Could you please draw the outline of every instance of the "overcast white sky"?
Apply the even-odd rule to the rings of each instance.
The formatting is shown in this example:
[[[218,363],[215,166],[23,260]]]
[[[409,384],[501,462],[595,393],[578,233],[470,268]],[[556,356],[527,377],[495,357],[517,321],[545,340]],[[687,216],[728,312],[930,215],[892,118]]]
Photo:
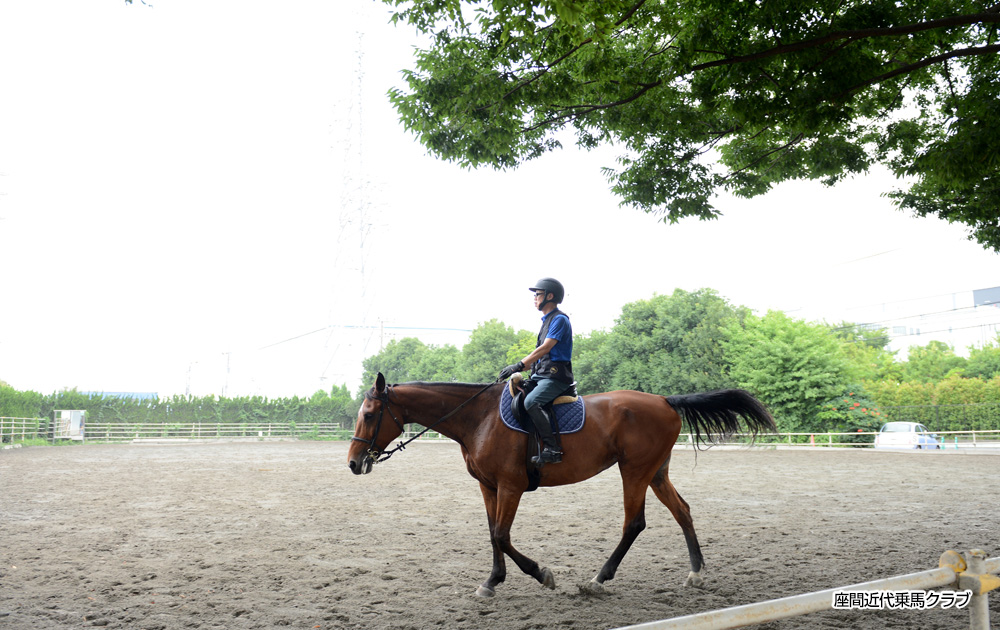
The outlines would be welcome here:
[[[612,326],[623,304],[655,294],[708,287],[761,313],[778,308],[802,319],[840,321],[876,305],[1000,286],[1000,258],[966,239],[965,227],[901,214],[879,195],[893,186],[891,178],[875,175],[827,189],[816,183],[790,183],[756,200],[721,199],[722,220],[668,225],[618,205],[598,169],[613,165],[614,152],[582,153],[571,146],[512,172],[467,171],[433,159],[401,128],[384,94],[409,64],[414,34],[388,24],[388,9],[379,2],[158,0],[151,7],[114,0],[99,2],[6,0],[0,7],[0,379],[16,387],[48,393],[64,387],[103,391],[285,396],[360,381],[361,360],[395,337],[418,336],[428,343],[464,343],[467,331],[494,317],[518,329],[538,328],[527,287],[541,276],[556,276],[568,287],[565,305],[578,333]],[[554,247],[544,230],[561,232],[566,247]]]

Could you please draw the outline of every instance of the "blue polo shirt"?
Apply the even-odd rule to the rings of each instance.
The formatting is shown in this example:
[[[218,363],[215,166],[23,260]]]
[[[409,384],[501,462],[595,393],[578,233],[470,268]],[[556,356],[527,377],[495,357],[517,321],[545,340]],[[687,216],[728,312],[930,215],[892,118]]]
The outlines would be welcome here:
[[[558,313],[550,325],[547,334],[547,338],[556,339],[558,343],[553,347],[549,354],[552,361],[568,362],[571,361],[573,346],[573,335],[571,325],[568,317],[563,313]],[[543,323],[546,318],[557,312],[553,311],[542,318]]]

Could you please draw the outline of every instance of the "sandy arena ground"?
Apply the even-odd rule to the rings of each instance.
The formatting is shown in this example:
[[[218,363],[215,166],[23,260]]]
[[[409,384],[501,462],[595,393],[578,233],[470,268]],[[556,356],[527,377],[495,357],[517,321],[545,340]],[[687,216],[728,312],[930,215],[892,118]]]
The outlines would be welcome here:
[[[704,590],[681,586],[690,568],[681,530],[650,491],[647,500],[647,529],[639,538],[603,597],[586,596],[577,588],[595,575],[618,541],[622,524],[620,479],[616,467],[583,484],[526,494],[513,531],[515,546],[555,572],[557,590],[546,590],[508,561],[508,577],[493,599],[476,598],[473,591],[488,575],[492,559],[479,485],[467,475],[458,446],[450,442],[415,444],[364,477],[353,477],[346,468],[346,443],[270,442],[160,445],[96,445],[0,450],[0,630],[33,630],[98,627],[138,629],[363,628],[410,629],[441,628],[609,628],[711,610],[935,568],[941,551],[984,548],[990,557],[1000,555],[997,478],[1000,454],[890,453],[867,450],[712,450],[695,455],[689,450],[675,452],[670,477],[691,507],[707,563]],[[826,612],[760,626],[767,628],[968,628],[967,610]],[[991,621],[1000,624],[1000,592],[991,596]]]

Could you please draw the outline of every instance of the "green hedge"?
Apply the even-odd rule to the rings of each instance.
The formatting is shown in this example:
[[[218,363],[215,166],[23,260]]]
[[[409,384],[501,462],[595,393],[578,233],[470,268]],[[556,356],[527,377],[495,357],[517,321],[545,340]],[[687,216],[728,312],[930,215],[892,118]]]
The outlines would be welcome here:
[[[979,378],[963,378],[956,375],[952,375],[940,381],[931,383],[886,381],[867,381],[863,384],[880,407],[935,405],[970,405],[1000,403],[1000,376],[987,380]]]
[[[179,396],[142,400],[120,397],[109,397],[99,394],[85,394],[74,390],[45,395],[34,392],[22,392],[0,385],[0,416],[53,418],[53,412],[58,409],[85,410],[89,421],[104,423],[151,424],[252,422],[253,423],[333,423],[345,428],[352,427],[360,405],[350,396],[345,387],[334,388],[330,394],[319,392],[308,398],[290,398],[242,397],[236,398]]]
[[[1000,403],[984,403],[971,405],[932,405],[883,407],[882,411],[886,414],[888,420],[919,422],[934,431],[996,430],[1000,430]]]

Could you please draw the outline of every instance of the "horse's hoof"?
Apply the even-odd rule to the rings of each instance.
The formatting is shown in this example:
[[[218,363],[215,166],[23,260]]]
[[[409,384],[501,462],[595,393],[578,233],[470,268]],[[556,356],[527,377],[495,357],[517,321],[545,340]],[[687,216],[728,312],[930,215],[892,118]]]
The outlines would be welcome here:
[[[484,585],[480,585],[476,590],[476,594],[478,597],[489,598],[495,596],[495,590],[488,587]]]
[[[590,596],[601,596],[607,594],[606,587],[601,583],[596,580],[596,578],[594,578],[585,584],[580,586],[579,589],[582,594]]]
[[[684,583],[684,586],[689,586],[698,588],[702,588],[704,585],[704,581],[702,577],[698,573],[694,572],[689,572],[688,576]]]
[[[556,586],[555,583],[554,575],[549,568],[543,568],[541,574],[542,572],[542,578],[541,583],[543,586],[554,590]]]

